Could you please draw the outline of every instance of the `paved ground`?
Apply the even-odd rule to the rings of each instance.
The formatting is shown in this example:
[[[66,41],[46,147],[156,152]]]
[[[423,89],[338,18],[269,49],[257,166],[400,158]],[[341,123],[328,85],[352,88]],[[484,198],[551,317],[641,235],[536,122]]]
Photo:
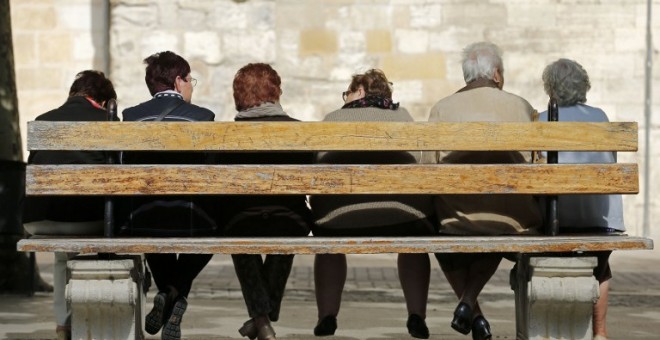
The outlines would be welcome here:
[[[345,289],[337,336],[322,339],[335,340],[370,339],[411,339],[405,329],[406,313],[396,271],[394,255],[349,256],[350,271]],[[612,280],[608,324],[611,339],[660,339],[660,250],[650,251],[622,251],[614,253],[611,260],[614,276]],[[183,338],[196,339],[240,339],[237,329],[248,318],[229,256],[216,256],[198,279],[190,296],[189,310],[184,317]],[[312,329],[316,322],[316,312],[313,294],[312,256],[298,256],[289,283],[280,321],[274,324],[279,339],[314,339]],[[0,339],[51,339],[55,337],[50,293],[39,293],[33,297],[0,295]],[[515,339],[513,295],[508,283],[508,272],[511,267],[510,263],[503,263],[480,297],[480,301],[491,324],[496,339]],[[449,324],[456,301],[434,260],[427,321],[432,334],[431,339],[470,339],[453,331]],[[52,280],[52,254],[39,254],[38,261],[44,278],[48,281]],[[153,296],[153,288],[149,295],[149,302]],[[156,336],[147,339],[160,339]]]

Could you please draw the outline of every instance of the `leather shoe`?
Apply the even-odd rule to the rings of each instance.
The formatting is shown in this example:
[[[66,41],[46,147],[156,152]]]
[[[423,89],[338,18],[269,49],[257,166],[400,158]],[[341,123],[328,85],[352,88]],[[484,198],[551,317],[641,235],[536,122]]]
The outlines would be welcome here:
[[[471,308],[465,302],[460,302],[456,308],[454,312],[454,317],[451,323],[451,327],[458,332],[466,335],[470,333],[472,326],[472,322],[473,314]]]
[[[335,316],[330,315],[325,317],[319,321],[317,325],[314,329],[314,336],[329,336],[334,334],[337,328],[337,321]]]
[[[473,340],[485,340],[492,339],[492,336],[489,323],[482,315],[478,315],[474,320],[472,324],[472,336]]]
[[[416,314],[410,314],[407,322],[407,326],[409,334],[413,337],[423,339],[428,339],[430,335],[429,330],[426,324],[424,319],[420,316]]]
[[[269,323],[268,323],[259,328],[257,334],[257,339],[260,340],[276,340],[275,333],[275,332]]]
[[[246,337],[247,337],[251,340],[252,340],[256,339],[258,335],[258,331],[254,319],[250,319],[244,323],[242,327],[238,330],[241,336]]]

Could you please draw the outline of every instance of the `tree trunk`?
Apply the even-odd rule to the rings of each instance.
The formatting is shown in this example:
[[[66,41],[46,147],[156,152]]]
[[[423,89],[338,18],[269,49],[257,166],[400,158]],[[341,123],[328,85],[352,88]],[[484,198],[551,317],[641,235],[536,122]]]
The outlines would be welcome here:
[[[19,125],[17,93],[15,79],[9,0],[0,0],[0,292],[26,292],[30,294],[36,290],[52,290],[52,288],[41,279],[37,268],[26,253],[16,251],[16,244],[24,235],[21,219],[21,205],[25,190],[25,166],[23,159]]]

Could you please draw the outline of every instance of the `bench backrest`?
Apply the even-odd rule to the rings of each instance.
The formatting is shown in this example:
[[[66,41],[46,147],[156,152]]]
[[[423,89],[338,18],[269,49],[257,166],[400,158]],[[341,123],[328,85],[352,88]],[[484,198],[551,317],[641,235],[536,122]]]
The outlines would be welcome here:
[[[105,195],[237,194],[241,195],[280,194],[529,194],[546,195],[569,194],[634,194],[638,192],[638,164],[418,164],[344,165],[336,164],[272,165],[28,165],[26,172],[26,191],[28,195]],[[609,151],[625,152],[637,150],[637,124],[621,122],[599,123],[553,122],[514,123],[508,122],[471,123],[391,122],[136,122],[52,122],[37,121],[28,123],[28,150],[154,151],[201,151],[212,152],[279,151],[298,152],[321,151]]]

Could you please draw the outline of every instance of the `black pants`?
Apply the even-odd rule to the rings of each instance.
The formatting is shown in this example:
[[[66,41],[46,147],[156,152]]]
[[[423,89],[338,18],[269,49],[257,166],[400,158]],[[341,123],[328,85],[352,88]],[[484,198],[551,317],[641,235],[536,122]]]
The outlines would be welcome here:
[[[211,259],[213,255],[209,254],[145,254],[146,259],[157,287],[159,291],[169,291],[168,286],[174,287],[180,295],[187,297],[191,289],[192,283],[197,276]]]
[[[277,321],[279,317],[280,308],[286,285],[293,263],[294,255],[266,255],[265,260],[263,260],[261,255],[243,254],[233,254],[232,258],[235,270],[240,283],[243,295],[248,311],[249,316],[252,318],[262,315],[268,315],[271,321]]]

